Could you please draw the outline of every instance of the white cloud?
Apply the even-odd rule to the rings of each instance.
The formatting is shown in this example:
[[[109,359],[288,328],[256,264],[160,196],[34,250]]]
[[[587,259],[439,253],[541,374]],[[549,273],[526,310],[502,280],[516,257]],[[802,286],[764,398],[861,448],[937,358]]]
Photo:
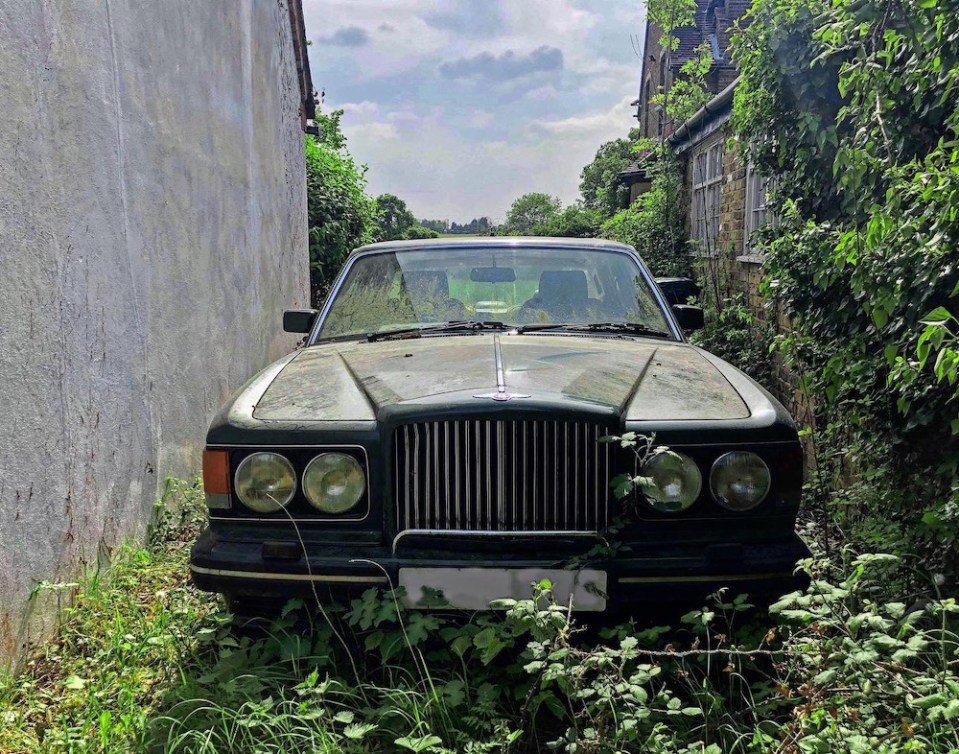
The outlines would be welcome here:
[[[364,121],[378,117],[380,109],[379,104],[366,100],[361,102],[351,103],[350,102],[339,105],[339,109],[343,110],[346,117],[352,118]]]
[[[624,131],[623,125],[628,123],[628,119],[631,111],[630,103],[634,98],[627,94],[619,100],[614,106],[608,109],[560,119],[535,121],[530,125],[530,129],[535,132],[545,132],[561,138],[578,137]]]
[[[634,122],[628,102],[634,99],[640,64],[630,45],[630,34],[641,34],[642,6],[610,6],[606,0],[303,0],[309,37],[317,39],[341,28],[359,28],[368,34],[368,44],[356,47],[313,45],[310,50],[313,80],[328,90],[326,109],[344,107],[343,128],[355,160],[368,165],[369,191],[375,195],[389,191],[403,198],[417,216],[466,222],[483,214],[502,221],[511,202],[522,193],[541,191],[557,195],[567,204],[578,198],[579,173],[603,142],[626,135]],[[439,71],[457,61],[506,61],[544,47],[562,53],[562,64],[523,88],[488,84],[482,70],[471,78],[444,78]],[[472,2],[489,2],[480,13]]]

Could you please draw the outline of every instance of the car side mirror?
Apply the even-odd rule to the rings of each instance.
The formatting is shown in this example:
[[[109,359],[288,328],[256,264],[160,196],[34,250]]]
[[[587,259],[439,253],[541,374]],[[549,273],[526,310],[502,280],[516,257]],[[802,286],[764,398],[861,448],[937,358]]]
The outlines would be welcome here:
[[[676,304],[672,306],[673,313],[680,327],[685,331],[691,331],[700,329],[704,327],[704,314],[702,308],[696,306],[680,304]]]
[[[318,312],[312,309],[300,310],[292,309],[283,311],[283,330],[288,333],[307,334],[311,331]]]

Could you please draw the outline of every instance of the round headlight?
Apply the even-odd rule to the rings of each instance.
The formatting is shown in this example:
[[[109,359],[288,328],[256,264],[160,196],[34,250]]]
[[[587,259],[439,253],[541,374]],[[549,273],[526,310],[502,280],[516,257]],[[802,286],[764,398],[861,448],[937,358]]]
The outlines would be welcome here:
[[[365,490],[365,476],[361,465],[353,456],[336,452],[319,454],[308,465],[303,475],[303,491],[311,505],[322,512],[330,514],[339,514],[347,512],[359,502]]]
[[[667,451],[655,455],[643,465],[643,474],[650,479],[650,485],[643,490],[651,507],[662,512],[675,512],[684,510],[693,504],[699,495],[702,487],[702,477],[698,467],[694,461],[684,454],[673,451]]]
[[[239,465],[235,474],[235,489],[237,496],[244,505],[254,511],[262,513],[270,513],[278,511],[289,503],[295,494],[297,482],[295,473],[291,463],[281,455],[269,452],[258,452],[247,456]]]
[[[746,511],[760,504],[769,492],[771,481],[769,469],[763,459],[754,453],[742,451],[733,451],[720,456],[713,464],[710,475],[710,483],[712,494],[721,505],[733,511]]]

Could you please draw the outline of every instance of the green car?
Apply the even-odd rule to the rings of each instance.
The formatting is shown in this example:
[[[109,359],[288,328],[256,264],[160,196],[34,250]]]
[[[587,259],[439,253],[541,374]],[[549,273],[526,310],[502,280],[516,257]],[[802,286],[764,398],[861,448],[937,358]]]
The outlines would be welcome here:
[[[304,346],[258,373],[220,412],[208,430],[203,477],[211,520],[191,551],[192,578],[199,588],[226,594],[237,612],[260,612],[296,594],[325,599],[372,587],[399,587],[409,605],[444,603],[462,609],[485,609],[493,599],[530,597],[532,583],[549,579],[556,599],[588,612],[700,598],[718,588],[769,596],[793,588],[795,562],[809,553],[794,531],[802,483],[803,455],[794,423],[780,404],[741,371],[685,341],[684,332],[703,325],[701,309],[668,305],[634,248],[601,240],[525,238],[468,238],[384,243],[359,248],[348,258],[321,311],[286,311],[284,328],[306,336]]]

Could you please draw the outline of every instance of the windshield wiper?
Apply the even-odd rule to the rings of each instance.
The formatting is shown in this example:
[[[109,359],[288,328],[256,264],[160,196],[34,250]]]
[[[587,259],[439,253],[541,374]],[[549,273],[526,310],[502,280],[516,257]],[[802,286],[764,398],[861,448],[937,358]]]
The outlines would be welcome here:
[[[518,334],[542,331],[594,332],[644,336],[672,339],[669,333],[640,323],[624,322],[605,322],[603,323],[566,323],[532,324],[521,326],[515,329]]]
[[[405,328],[394,330],[370,333],[366,337],[368,342],[407,337],[412,338],[421,337],[425,334],[449,332],[475,332],[487,330],[508,330],[510,326],[498,321],[454,320],[438,325]]]

